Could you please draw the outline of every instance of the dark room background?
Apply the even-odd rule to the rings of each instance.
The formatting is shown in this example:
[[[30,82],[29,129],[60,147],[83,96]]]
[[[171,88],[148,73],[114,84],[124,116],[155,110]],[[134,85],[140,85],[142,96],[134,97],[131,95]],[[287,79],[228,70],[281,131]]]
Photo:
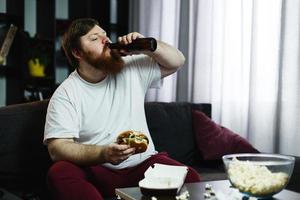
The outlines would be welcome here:
[[[2,45],[11,24],[17,26],[18,30],[15,36],[5,63],[0,64],[0,106],[49,98],[55,89],[66,77],[72,70],[68,64],[61,48],[60,41],[62,35],[67,27],[73,19],[84,17],[91,17],[97,19],[113,41],[116,39],[117,35],[128,33],[129,0],[87,0],[85,1],[75,0],[0,0],[0,42]]]

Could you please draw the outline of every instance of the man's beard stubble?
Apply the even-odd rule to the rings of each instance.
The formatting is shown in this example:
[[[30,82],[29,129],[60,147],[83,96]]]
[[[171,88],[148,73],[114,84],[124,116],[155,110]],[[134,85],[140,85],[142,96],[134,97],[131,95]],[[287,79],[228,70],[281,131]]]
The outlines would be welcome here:
[[[113,49],[111,50],[109,55],[106,55],[106,49],[105,48],[100,57],[97,58],[93,57],[86,53],[85,58],[87,63],[96,68],[97,69],[101,70],[108,74],[116,75],[118,73],[122,70],[124,66],[124,62],[118,50]]]

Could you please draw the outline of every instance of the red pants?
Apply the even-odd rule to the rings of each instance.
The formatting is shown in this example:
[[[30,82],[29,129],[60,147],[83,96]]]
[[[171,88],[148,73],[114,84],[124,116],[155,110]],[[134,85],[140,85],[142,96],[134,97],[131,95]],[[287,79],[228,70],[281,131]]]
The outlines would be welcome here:
[[[144,178],[144,173],[149,167],[155,163],[158,163],[172,165],[181,166],[184,165],[168,157],[167,153],[159,153],[152,156],[137,166],[130,168],[118,170],[113,170],[103,167],[100,165],[89,167],[80,167],[69,162],[65,161],[60,161],[53,164],[48,172],[48,184],[50,191],[53,196],[53,199],[60,200],[72,199],[73,200],[101,200],[105,197],[111,197],[115,196],[115,188],[137,186],[139,181]],[[197,182],[201,180],[197,172],[193,169],[189,167],[189,170],[185,182]]]

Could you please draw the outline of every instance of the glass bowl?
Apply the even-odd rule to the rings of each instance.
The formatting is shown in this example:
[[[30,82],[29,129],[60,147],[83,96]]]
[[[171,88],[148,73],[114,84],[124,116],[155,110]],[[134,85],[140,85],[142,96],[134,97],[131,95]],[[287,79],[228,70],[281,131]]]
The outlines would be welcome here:
[[[240,154],[234,154],[224,155],[222,158],[228,178],[232,185],[245,195],[254,197],[262,199],[271,197],[279,192],[286,187],[291,176],[293,171],[295,159],[294,157],[290,156],[275,154],[244,153]]]

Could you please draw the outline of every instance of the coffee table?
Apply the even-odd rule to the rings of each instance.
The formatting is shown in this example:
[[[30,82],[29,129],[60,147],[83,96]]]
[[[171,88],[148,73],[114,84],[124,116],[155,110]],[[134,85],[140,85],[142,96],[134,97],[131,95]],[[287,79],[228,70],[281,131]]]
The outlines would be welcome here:
[[[190,196],[188,200],[208,200],[204,198],[205,187],[206,183],[212,185],[213,190],[217,192],[220,191],[225,194],[227,194],[234,190],[231,186],[230,182],[227,180],[222,180],[218,181],[210,181],[194,183],[188,183],[183,185],[181,192],[188,191]],[[143,196],[140,191],[139,187],[129,187],[127,188],[117,188],[116,191],[116,195],[120,196],[122,199],[127,200],[151,200],[151,197],[147,196]],[[300,200],[300,193],[299,193],[284,189],[279,193],[273,196],[272,200]],[[159,200],[173,200],[177,199],[173,196],[166,196],[162,197],[155,197]]]

